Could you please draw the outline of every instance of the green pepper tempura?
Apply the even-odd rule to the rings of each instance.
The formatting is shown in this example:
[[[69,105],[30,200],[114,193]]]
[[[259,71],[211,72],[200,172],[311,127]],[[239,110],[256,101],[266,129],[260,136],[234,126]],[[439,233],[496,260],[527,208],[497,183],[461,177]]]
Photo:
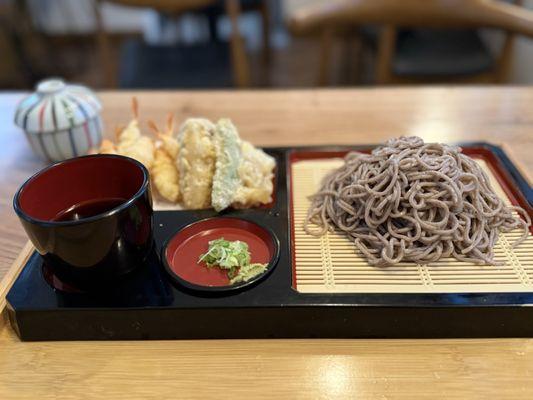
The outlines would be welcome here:
[[[227,241],[223,237],[209,242],[209,247],[207,252],[199,257],[198,263],[205,262],[208,268],[217,267],[227,270],[227,274],[231,284],[248,281],[266,270],[268,264],[256,263],[251,263],[251,258],[247,243],[240,241]]]

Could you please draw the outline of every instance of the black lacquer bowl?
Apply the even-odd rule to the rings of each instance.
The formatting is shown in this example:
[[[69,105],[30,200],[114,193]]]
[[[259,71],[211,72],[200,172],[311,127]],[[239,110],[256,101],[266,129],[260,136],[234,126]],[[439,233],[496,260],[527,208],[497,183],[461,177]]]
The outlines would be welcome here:
[[[39,172],[26,181],[17,192],[14,198],[14,208],[28,236],[53,273],[63,281],[81,288],[97,289],[109,285],[116,278],[132,270],[144,261],[152,246],[153,240],[153,213],[148,171],[142,164],[128,157],[112,155],[95,155],[76,158],[55,164]],[[82,209],[86,211],[75,215],[74,211]]]

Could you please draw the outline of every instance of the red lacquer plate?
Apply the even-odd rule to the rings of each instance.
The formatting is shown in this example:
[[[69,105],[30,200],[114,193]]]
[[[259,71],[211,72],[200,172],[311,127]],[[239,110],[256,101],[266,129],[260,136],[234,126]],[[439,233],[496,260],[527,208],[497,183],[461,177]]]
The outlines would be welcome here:
[[[165,268],[174,281],[190,289],[196,290],[217,292],[235,290],[251,285],[265,278],[274,269],[279,257],[279,241],[271,231],[253,222],[244,219],[225,217],[205,219],[191,224],[182,229],[169,240],[163,248],[161,257]],[[221,238],[232,241],[239,240],[248,243],[252,263],[268,263],[266,271],[247,281],[231,285],[226,273],[218,268],[209,268],[203,263],[198,263],[199,257],[207,251],[209,241]]]

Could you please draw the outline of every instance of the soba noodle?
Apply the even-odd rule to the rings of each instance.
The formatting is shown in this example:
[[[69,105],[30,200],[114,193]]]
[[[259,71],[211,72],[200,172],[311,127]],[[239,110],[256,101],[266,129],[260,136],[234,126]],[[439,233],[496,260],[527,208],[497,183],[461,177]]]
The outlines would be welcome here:
[[[461,152],[461,148],[435,143],[425,144],[420,137],[401,137],[390,141],[367,154],[352,152],[346,156],[344,165],[324,178],[321,189],[313,197],[304,228],[308,234],[320,236],[336,228],[353,238],[355,245],[372,265],[388,265],[408,261],[422,264],[436,261],[443,257],[451,256],[459,260],[483,264],[493,264],[494,249],[499,233],[522,228],[523,234],[512,246],[516,246],[526,239],[531,218],[522,208],[506,206],[493,190],[485,173],[475,161]]]

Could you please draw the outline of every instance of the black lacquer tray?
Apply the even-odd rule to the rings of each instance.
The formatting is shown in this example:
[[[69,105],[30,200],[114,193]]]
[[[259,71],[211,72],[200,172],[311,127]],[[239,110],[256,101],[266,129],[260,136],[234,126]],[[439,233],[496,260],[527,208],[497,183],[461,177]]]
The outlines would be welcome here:
[[[221,215],[247,219],[270,229],[280,241],[280,256],[278,264],[267,278],[242,290],[225,293],[196,292],[181,286],[169,278],[158,257],[163,243],[181,228],[195,221],[217,215],[214,211],[156,211],[155,216],[155,243],[153,252],[144,266],[123,279],[112,291],[95,294],[85,293],[68,288],[56,289],[49,283],[53,281],[43,266],[40,256],[35,253],[29,258],[7,296],[9,319],[21,340],[187,339],[220,338],[314,338],[336,337],[343,338],[368,337],[533,337],[533,292],[497,293],[300,293],[295,286],[293,266],[289,163],[297,154],[304,158],[316,153],[340,154],[349,150],[367,150],[373,146],[330,147],[289,149],[280,148],[267,149],[278,161],[275,200],[270,207],[247,210],[231,210]],[[462,145],[470,151],[482,153],[520,205],[531,208],[533,201],[531,188],[500,148],[482,143],[469,143]]]

